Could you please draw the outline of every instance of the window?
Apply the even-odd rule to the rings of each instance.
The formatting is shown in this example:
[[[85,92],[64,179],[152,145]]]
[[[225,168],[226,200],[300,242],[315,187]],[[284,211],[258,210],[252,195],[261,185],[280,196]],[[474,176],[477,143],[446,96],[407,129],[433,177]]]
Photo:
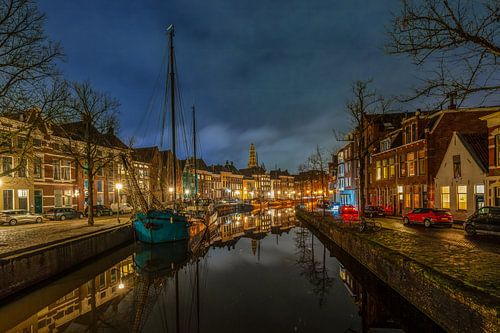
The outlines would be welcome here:
[[[13,176],[11,175],[13,174],[8,171],[12,170],[13,158],[11,157],[3,157],[2,160],[2,169],[3,173],[7,176]]]
[[[405,136],[405,144],[407,144],[411,142],[411,130],[410,126],[406,126],[405,129],[404,138]]]
[[[381,178],[381,163],[380,161],[376,161],[376,180],[380,180]]]
[[[64,194],[62,198],[62,205],[66,207],[71,207],[72,203],[72,191],[70,190],[64,190]]]
[[[461,166],[460,155],[454,155],[453,158],[453,166],[454,178],[460,178],[461,176]]]
[[[26,146],[27,145],[27,141],[25,137],[18,137],[17,140],[17,148],[22,149],[24,149]]]
[[[412,124],[411,127],[411,132],[412,140],[411,140],[412,142],[417,141],[417,126],[416,124]]]
[[[458,185],[457,188],[457,205],[459,210],[467,210],[467,186],[463,185]]]
[[[425,175],[426,173],[425,153],[425,150],[419,150],[418,153],[418,173],[421,175]]]
[[[495,141],[496,159],[496,166],[500,166],[500,134],[495,136]]]
[[[58,189],[55,189],[54,192],[54,206],[57,207],[62,207],[62,191]]]
[[[19,189],[18,192],[18,208],[28,210],[28,196],[29,190],[25,189]]]
[[[388,177],[388,161],[389,160],[385,159],[382,161],[383,169],[383,179],[387,179]]]
[[[33,146],[38,147],[40,147],[42,145],[42,141],[39,139],[35,139],[37,138],[33,139]]]
[[[37,180],[38,179],[42,178],[42,158],[38,156],[35,156],[33,160],[33,170],[34,176]]]
[[[103,205],[104,203],[104,195],[103,182],[102,180],[98,180],[96,183],[97,187],[97,204]]]
[[[442,187],[441,188],[441,208],[448,209],[450,208],[450,187],[448,186],[444,186]]]
[[[14,201],[13,194],[13,190],[3,190],[3,208],[4,210],[13,209],[13,199]]]
[[[406,193],[405,196],[405,207],[407,208],[411,208],[411,195],[410,193]]]
[[[27,172],[26,161],[25,159],[21,159],[20,161],[19,159],[19,165],[17,171],[18,178],[19,177],[27,177]]]
[[[406,156],[405,154],[401,154],[399,158],[399,173],[400,177],[405,177],[406,175]]]
[[[415,176],[415,154],[413,153],[408,153],[407,156],[408,174],[408,176]]]
[[[484,184],[478,184],[476,185],[475,186],[475,194],[483,194],[485,193],[485,189]]]
[[[53,171],[53,179],[56,180],[60,180],[61,178],[61,171],[60,160],[54,160],[52,161]]]
[[[61,175],[63,180],[70,180],[71,178],[71,162],[66,160],[62,160],[64,161],[61,161]]]
[[[97,192],[103,192],[103,181],[101,180],[99,180],[96,182],[97,186]]]
[[[385,139],[380,142],[380,151],[382,152],[390,149],[390,139]]]
[[[395,161],[394,157],[390,157],[392,158],[389,158],[389,176],[390,178],[394,178],[395,176]]]
[[[420,207],[420,187],[419,185],[415,185],[414,187],[413,196],[413,207]]]

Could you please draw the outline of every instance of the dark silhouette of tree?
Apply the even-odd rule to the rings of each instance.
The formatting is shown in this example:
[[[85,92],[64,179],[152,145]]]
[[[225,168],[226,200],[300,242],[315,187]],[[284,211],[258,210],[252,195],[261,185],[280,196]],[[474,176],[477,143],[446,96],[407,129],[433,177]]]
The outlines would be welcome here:
[[[96,91],[91,86],[89,82],[83,83],[71,83],[70,88],[71,94],[68,105],[68,113],[78,122],[66,123],[59,125],[60,132],[65,139],[64,148],[74,159],[75,163],[83,170],[88,183],[88,224],[93,226],[94,186],[94,179],[96,175],[114,161],[120,159],[116,149],[116,142],[113,142],[114,131],[117,127],[118,123],[117,115],[119,104],[117,100],[110,97],[108,94]]]
[[[389,39],[386,49],[389,54],[400,54],[410,56],[415,64],[422,70],[431,71],[423,77],[421,86],[416,88],[414,94],[403,99],[407,101],[422,97],[432,97],[438,99],[442,105],[448,97],[456,97],[460,104],[470,95],[480,94],[485,98],[500,91],[499,63],[500,49],[498,36],[500,24],[500,6],[498,0],[475,1],[471,0],[456,1],[440,0],[401,0],[402,7],[400,12],[394,15],[388,33]]]

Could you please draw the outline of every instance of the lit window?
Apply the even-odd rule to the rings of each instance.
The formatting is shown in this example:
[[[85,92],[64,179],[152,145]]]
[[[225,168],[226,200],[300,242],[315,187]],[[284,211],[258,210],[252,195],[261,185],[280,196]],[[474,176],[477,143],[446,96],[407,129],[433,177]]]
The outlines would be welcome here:
[[[376,179],[379,180],[381,179],[381,165],[380,161],[376,161]]]
[[[441,188],[441,208],[449,209],[450,207],[450,187],[448,186],[444,186],[442,187]]]
[[[392,158],[389,158],[389,174],[390,178],[394,178],[395,176],[395,162],[394,157],[390,157]]]
[[[382,165],[383,163],[383,178],[386,179],[388,178],[388,160],[386,159],[384,159]]]
[[[479,185],[475,185],[475,193],[478,194],[484,194],[485,189],[484,184],[477,184]]]
[[[467,186],[463,185],[459,185],[458,187],[457,185],[457,197],[458,209],[461,210],[467,210]]]
[[[426,173],[425,155],[425,151],[424,150],[420,150],[419,152],[418,150],[418,171],[420,175],[425,175]]]
[[[409,176],[414,176],[415,174],[415,157],[414,153],[408,153],[407,156],[408,175]]]

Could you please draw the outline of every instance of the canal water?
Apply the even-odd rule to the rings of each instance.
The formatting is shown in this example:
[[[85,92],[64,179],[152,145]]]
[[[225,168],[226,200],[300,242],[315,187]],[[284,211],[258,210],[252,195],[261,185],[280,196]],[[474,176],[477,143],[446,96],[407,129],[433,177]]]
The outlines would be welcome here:
[[[152,247],[136,244],[123,248],[65,276],[0,307],[0,332],[260,332],[439,332],[440,328],[346,254],[296,220],[294,209],[283,209],[231,215],[220,218],[218,226],[212,229],[204,242],[179,243]]]

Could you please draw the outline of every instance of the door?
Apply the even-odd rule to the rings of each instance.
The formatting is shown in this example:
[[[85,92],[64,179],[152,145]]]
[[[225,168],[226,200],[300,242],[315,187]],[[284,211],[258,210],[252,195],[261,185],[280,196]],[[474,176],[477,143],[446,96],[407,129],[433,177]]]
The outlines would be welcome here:
[[[34,207],[35,213],[40,214],[42,213],[43,209],[43,195],[41,190],[35,190],[34,193]]]

